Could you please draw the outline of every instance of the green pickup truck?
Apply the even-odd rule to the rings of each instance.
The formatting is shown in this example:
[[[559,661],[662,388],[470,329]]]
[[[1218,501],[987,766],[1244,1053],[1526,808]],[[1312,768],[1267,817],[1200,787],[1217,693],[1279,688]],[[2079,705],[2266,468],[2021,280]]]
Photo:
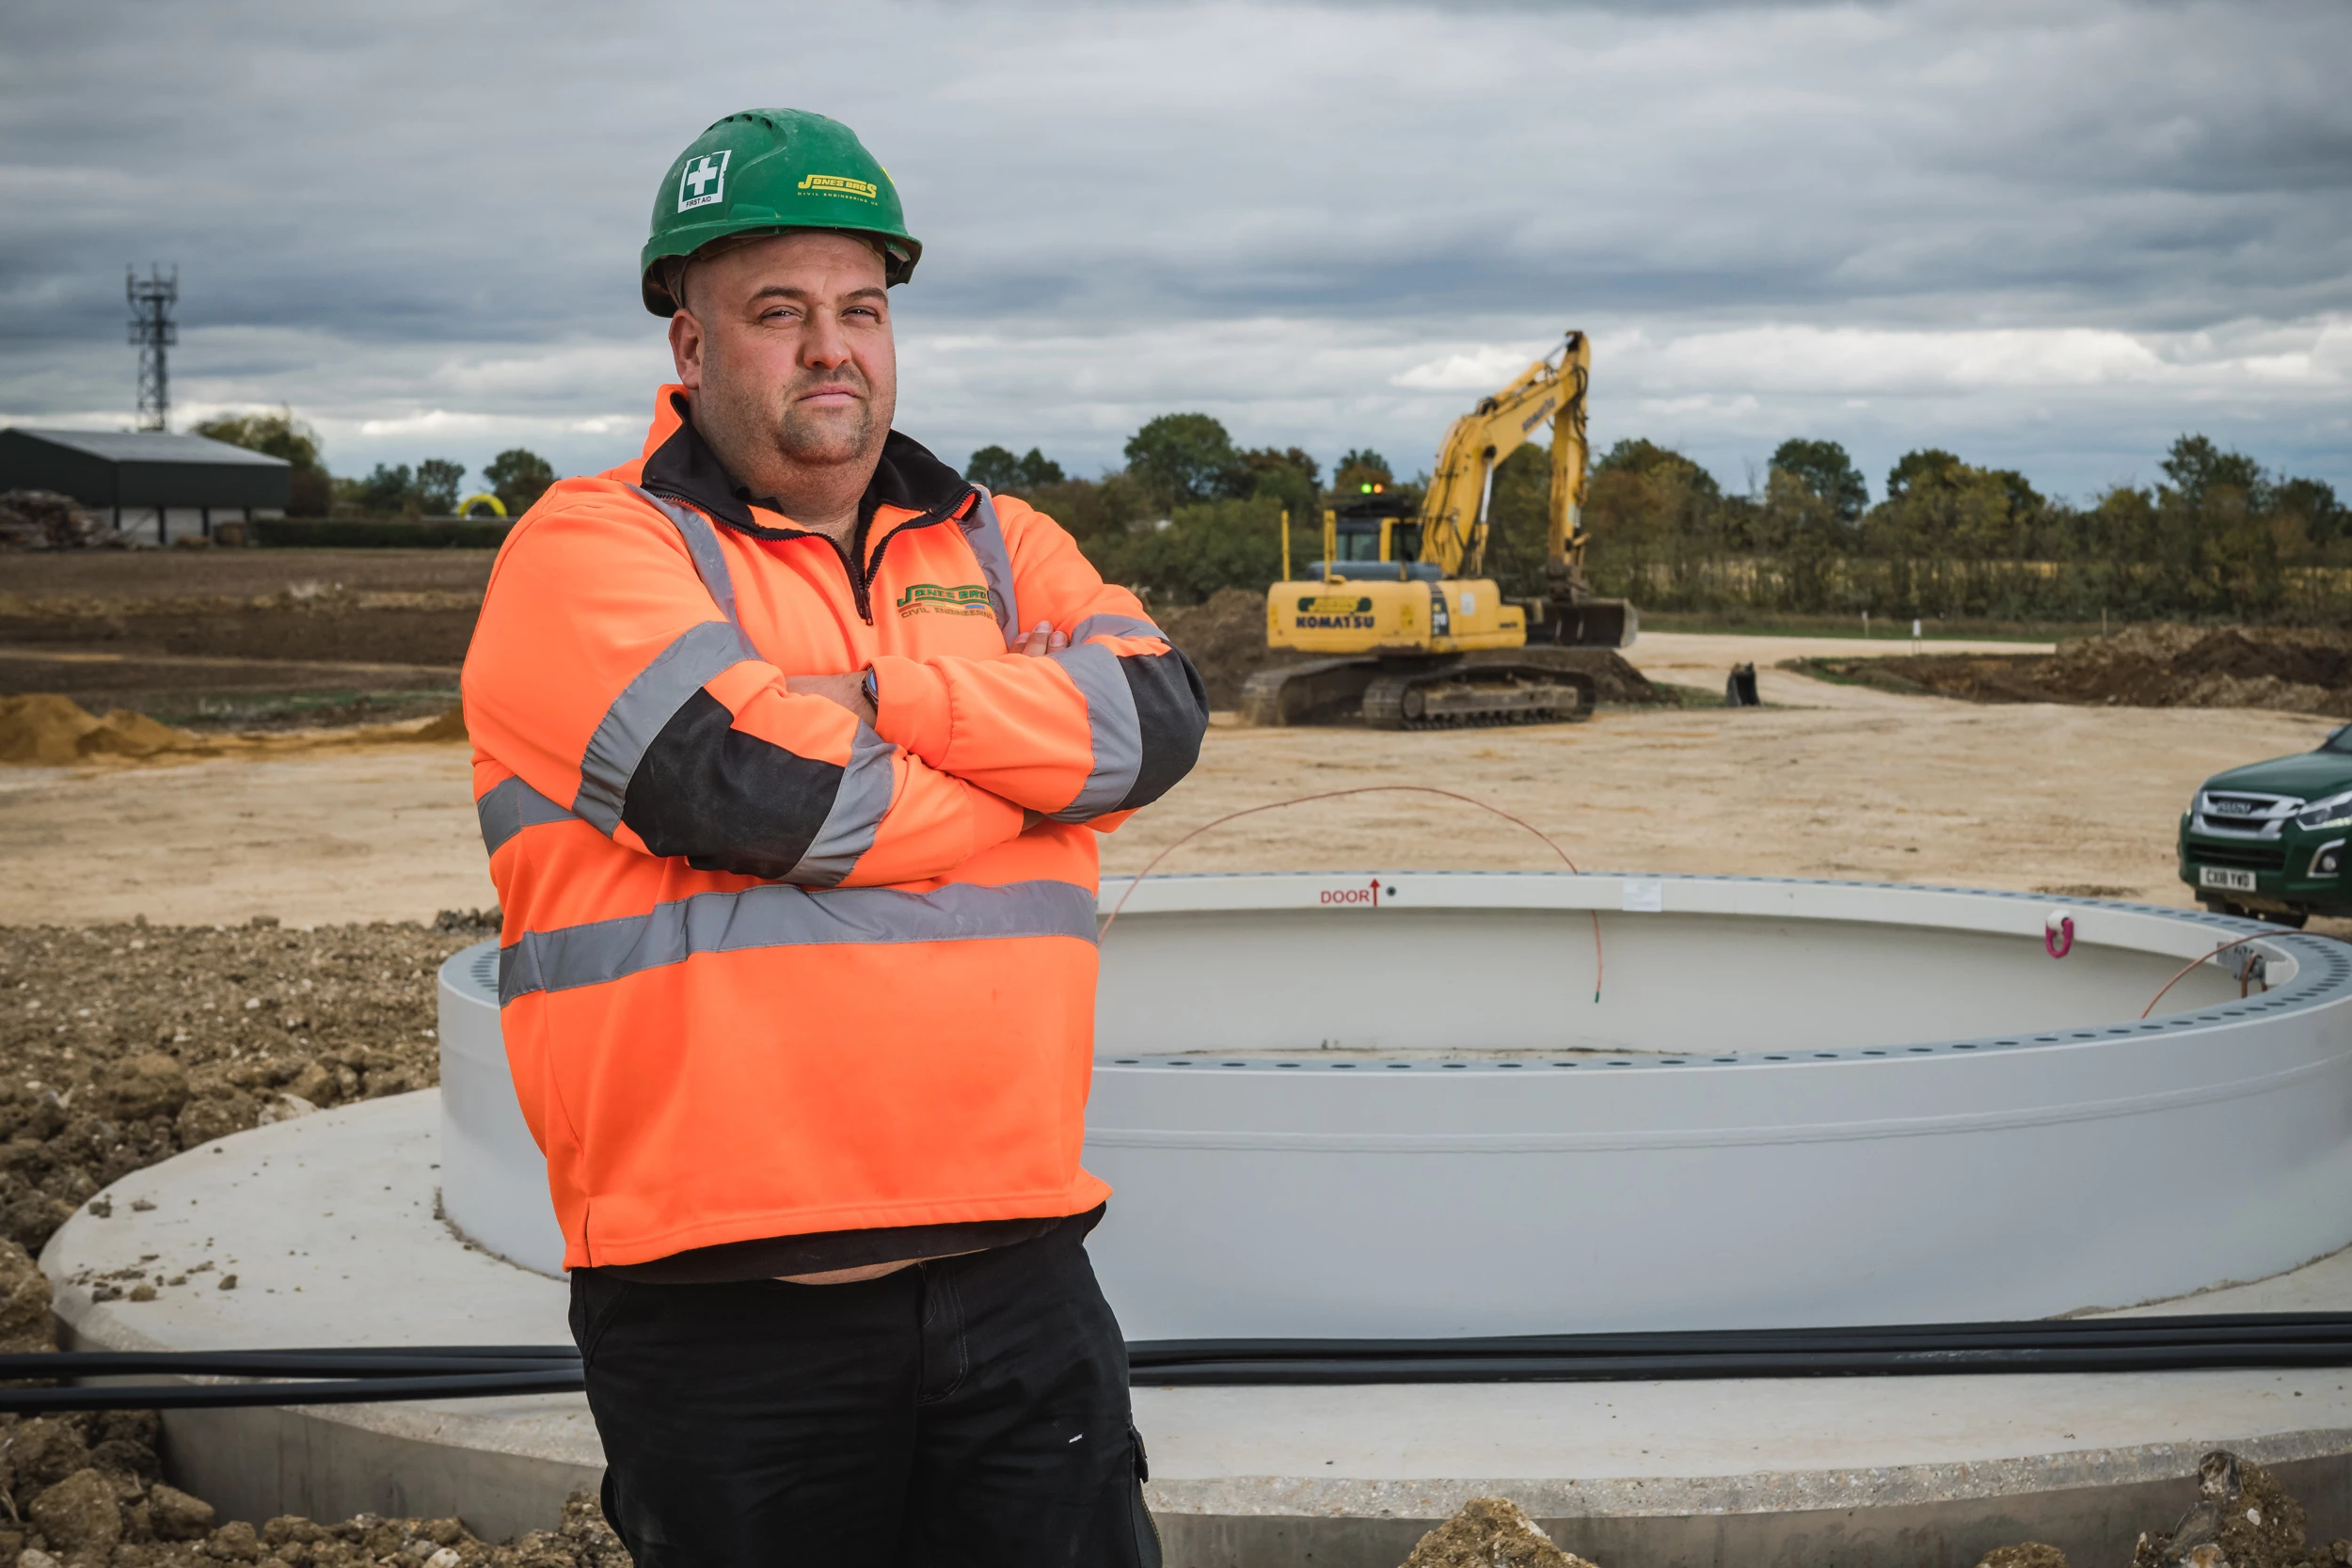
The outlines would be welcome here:
[[[2311,914],[2352,914],[2352,724],[2334,731],[2316,751],[2233,768],[2207,779],[2182,817],[2178,839],[2179,873],[2205,907],[2300,927]]]

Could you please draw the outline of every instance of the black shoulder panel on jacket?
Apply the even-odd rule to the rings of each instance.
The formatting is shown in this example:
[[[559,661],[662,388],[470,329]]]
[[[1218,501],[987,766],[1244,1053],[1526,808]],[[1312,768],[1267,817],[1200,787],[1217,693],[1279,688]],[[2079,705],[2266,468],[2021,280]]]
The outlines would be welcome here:
[[[1171,647],[1168,654],[1125,656],[1118,661],[1127,679],[1137,715],[1142,755],[1134,784],[1114,811],[1136,810],[1157,800],[1194,768],[1208,721],[1208,706],[1204,685],[1186,657]]]
[[[838,765],[806,758],[733,728],[730,711],[706,690],[697,690],[679,707],[645,752],[628,788],[621,818],[656,855],[685,857],[696,870],[731,872],[771,879],[784,878],[797,865],[823,825],[836,797],[843,770]]]

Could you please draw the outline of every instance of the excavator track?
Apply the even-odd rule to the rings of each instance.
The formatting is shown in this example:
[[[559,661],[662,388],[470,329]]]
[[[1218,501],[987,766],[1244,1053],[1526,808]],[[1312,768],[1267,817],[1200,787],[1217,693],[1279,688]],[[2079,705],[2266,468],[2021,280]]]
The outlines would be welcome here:
[[[1596,684],[1584,673],[1534,666],[1484,663],[1376,676],[1365,687],[1361,706],[1364,721],[1372,728],[1391,730],[1429,730],[1581,721],[1590,718],[1596,705]]]

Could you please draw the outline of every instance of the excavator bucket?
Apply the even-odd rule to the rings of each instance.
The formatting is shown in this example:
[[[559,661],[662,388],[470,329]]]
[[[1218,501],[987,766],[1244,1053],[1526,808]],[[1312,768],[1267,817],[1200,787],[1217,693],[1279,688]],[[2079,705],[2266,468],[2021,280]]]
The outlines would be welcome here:
[[[1561,646],[1620,649],[1632,645],[1638,634],[1638,611],[1632,603],[1624,599],[1591,598],[1574,602],[1547,605],[1547,618],[1529,628],[1529,642]]]

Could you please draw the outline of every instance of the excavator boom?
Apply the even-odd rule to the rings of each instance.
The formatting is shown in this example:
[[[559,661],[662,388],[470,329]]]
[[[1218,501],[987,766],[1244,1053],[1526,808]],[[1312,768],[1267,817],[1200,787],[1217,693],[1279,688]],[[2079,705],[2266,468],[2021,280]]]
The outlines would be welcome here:
[[[1593,595],[1583,573],[1587,537],[1581,523],[1588,460],[1586,398],[1590,371],[1589,341],[1571,329],[1559,346],[1449,427],[1422,509],[1423,560],[1436,562],[1448,576],[1479,577],[1489,537],[1493,478],[1502,462],[1549,424],[1551,470],[1543,596],[1531,605],[1530,641],[1572,646],[1624,647],[1633,641],[1639,621],[1630,603]]]

